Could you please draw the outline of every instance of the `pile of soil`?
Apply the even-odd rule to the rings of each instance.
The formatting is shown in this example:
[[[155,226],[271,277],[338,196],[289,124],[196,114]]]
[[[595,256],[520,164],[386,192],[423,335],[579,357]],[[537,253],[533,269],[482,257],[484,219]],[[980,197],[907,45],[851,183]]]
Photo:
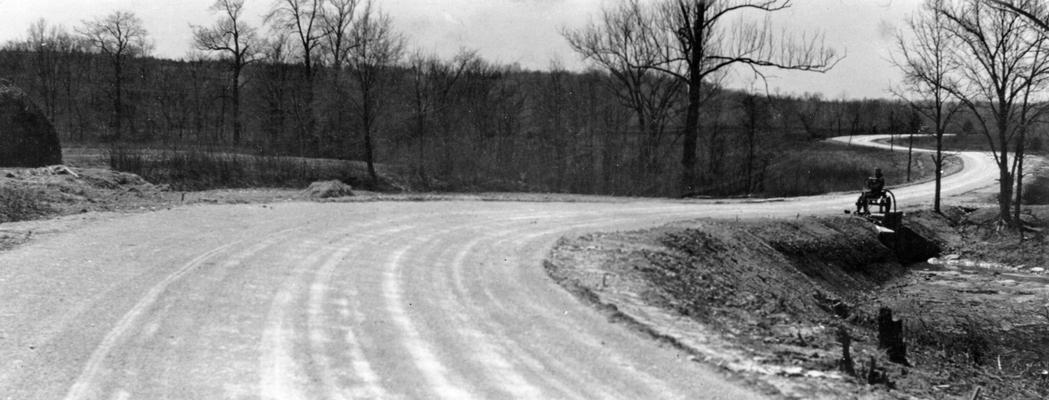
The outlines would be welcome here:
[[[986,363],[1001,354],[1015,355],[1021,347],[1011,346],[1013,353],[991,353],[995,340],[976,338],[1007,332],[1030,334],[1049,325],[1049,311],[1044,318],[1031,313],[1035,305],[1049,310],[1049,279],[1035,285],[1021,284],[986,273],[983,280],[932,272],[926,267],[901,266],[894,252],[880,241],[875,228],[860,218],[805,218],[785,221],[693,221],[645,231],[592,234],[560,241],[547,262],[547,271],[561,285],[620,320],[690,353],[695,357],[771,387],[791,398],[939,398],[970,395],[977,388],[996,398],[1039,398],[1049,392],[1034,377],[1042,368],[1030,363],[1049,342],[1022,341],[1035,350],[1026,371]],[[908,364],[890,362],[887,352],[879,346],[879,312],[886,306],[901,320]],[[908,223],[918,235],[930,235],[938,245],[951,249],[965,239],[947,218],[910,218]],[[843,372],[841,333],[848,334],[855,373]],[[1006,316],[1028,315],[1026,322],[1009,318],[971,323],[973,316]]]
[[[308,188],[304,191],[302,195],[307,198],[316,199],[323,199],[343,197],[353,196],[354,194],[351,186],[337,180],[331,180],[327,181],[320,181],[311,183]]]
[[[740,374],[785,395],[803,398],[841,398],[843,393],[864,398],[880,398],[887,393],[883,387],[855,387],[859,379],[837,372],[842,350],[837,343],[837,326],[849,327],[853,338],[852,354],[858,360],[876,359],[879,365],[888,364],[887,358],[877,349],[872,327],[876,310],[860,308],[880,285],[905,272],[890,250],[879,241],[875,228],[859,218],[803,218],[794,220],[727,222],[706,220],[681,223],[646,231],[592,234],[559,242],[547,262],[548,273],[565,288],[602,308],[615,310],[612,315],[694,354],[696,358]]]
[[[136,175],[104,169],[84,168],[71,168],[63,166],[37,168],[0,169],[0,197],[5,198],[0,203],[0,223],[91,211],[103,211],[156,206],[161,200],[165,188],[155,186]]]

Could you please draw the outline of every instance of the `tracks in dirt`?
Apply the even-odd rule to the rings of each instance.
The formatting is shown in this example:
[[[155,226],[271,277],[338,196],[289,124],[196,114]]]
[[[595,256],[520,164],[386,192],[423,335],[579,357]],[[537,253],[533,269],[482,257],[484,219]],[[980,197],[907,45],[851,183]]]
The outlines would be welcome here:
[[[102,269],[124,271],[113,279],[82,280],[72,265],[45,267],[50,262],[33,245],[0,256],[0,263],[19,263],[24,273],[42,273],[36,280],[82,286],[81,309],[53,308],[67,322],[54,326],[46,321],[30,322],[32,304],[3,303],[6,319],[22,329],[4,329],[0,356],[21,360],[23,368],[2,367],[0,398],[36,399],[189,398],[335,399],[348,398],[691,398],[704,393],[746,398],[754,396],[703,366],[684,360],[684,355],[648,342],[628,330],[610,324],[549,281],[539,263],[550,245],[567,230],[634,226],[677,217],[690,206],[678,204],[522,204],[449,202],[445,203],[295,204],[275,206],[273,210],[244,212],[244,206],[203,207],[117,219],[77,233],[104,240],[78,245],[71,235],[50,249],[48,256],[63,259],[104,253]],[[206,240],[188,240],[202,232],[197,221],[236,221],[240,228],[216,228]],[[8,344],[11,337],[41,343],[32,352]],[[149,230],[164,225],[167,238],[153,240]],[[132,243],[141,243],[139,251],[117,256]],[[158,245],[185,240],[186,246]],[[46,293],[48,286],[27,289]]]

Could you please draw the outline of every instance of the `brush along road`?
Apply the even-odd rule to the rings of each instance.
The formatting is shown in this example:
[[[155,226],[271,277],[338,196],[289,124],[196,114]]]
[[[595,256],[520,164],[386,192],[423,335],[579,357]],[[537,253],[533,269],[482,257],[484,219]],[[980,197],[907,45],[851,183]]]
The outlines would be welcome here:
[[[742,383],[607,318],[562,290],[547,277],[540,263],[559,236],[580,232],[648,227],[675,220],[702,217],[793,217],[798,214],[837,214],[854,202],[855,192],[773,201],[696,202],[610,199],[586,203],[470,202],[283,203],[274,205],[193,206],[145,214],[101,216],[93,223],[47,236],[0,255],[0,399],[335,399],[380,398],[433,399],[509,398],[738,399],[763,397]],[[994,183],[994,168],[983,154],[962,154],[966,168],[944,180],[945,194],[959,194]],[[932,184],[895,189],[902,204],[930,201]]]

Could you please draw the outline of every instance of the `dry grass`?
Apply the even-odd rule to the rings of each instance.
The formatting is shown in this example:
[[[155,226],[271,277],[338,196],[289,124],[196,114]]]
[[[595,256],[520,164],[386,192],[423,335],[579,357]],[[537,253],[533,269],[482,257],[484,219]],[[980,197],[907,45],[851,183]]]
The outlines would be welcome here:
[[[991,151],[991,146],[987,140],[987,137],[981,134],[971,134],[969,135],[961,135],[945,136],[943,140],[944,150],[951,151]],[[1046,155],[1049,148],[1046,144],[1046,138],[1043,133],[1030,138],[1026,150],[1027,154],[1038,155]],[[916,137],[914,142],[916,146],[927,148],[935,148],[935,138],[931,137]],[[995,137],[995,144],[1000,143]]]
[[[255,156],[202,149],[184,150],[154,150],[115,148],[108,151],[108,164],[114,169],[138,174],[153,183],[166,184],[177,190],[200,190],[234,188],[302,188],[317,180],[339,180],[361,189],[381,191],[405,191],[410,187],[419,186],[419,182],[409,183],[399,175],[381,165],[379,185],[371,185],[363,162],[269,156]],[[780,197],[810,195],[834,192],[861,190],[865,179],[876,166],[883,169],[890,185],[905,182],[907,157],[905,153],[821,143],[810,143],[802,147],[782,150],[760,179],[762,183],[754,197]],[[443,188],[447,190],[477,193],[508,190],[495,178],[467,186]],[[915,155],[912,180],[930,179],[934,170],[930,157]],[[742,190],[742,182],[731,181],[724,190],[708,190],[716,196],[732,196]],[[513,187],[514,191],[543,191],[542,187]]]
[[[34,219],[50,213],[51,209],[39,191],[28,188],[24,188],[4,185],[0,185],[0,223],[20,221]]]
[[[358,162],[335,160],[272,156],[257,156],[197,149],[191,150],[151,150],[120,148],[113,148],[108,152],[109,166],[116,170],[134,173],[153,183],[169,185],[172,189],[189,191],[228,188],[304,188],[314,181],[338,180],[359,188],[387,191],[401,191],[405,186],[380,169],[380,181],[374,185],[369,178],[365,166]]]
[[[855,146],[848,147],[835,144],[821,143],[808,148],[785,151],[783,157],[775,162],[764,180],[764,196],[771,197],[801,196],[844,191],[860,191],[875,168],[882,168],[889,186],[906,183],[907,167],[907,151],[890,153],[886,151]],[[930,179],[935,171],[934,164],[928,155],[914,154],[912,161],[912,182]]]

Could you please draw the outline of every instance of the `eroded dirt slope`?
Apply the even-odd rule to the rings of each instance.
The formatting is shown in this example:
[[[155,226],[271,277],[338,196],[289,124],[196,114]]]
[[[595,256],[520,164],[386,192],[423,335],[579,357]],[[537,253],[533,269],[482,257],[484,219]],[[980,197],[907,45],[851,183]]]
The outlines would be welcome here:
[[[1049,322],[1045,299],[1049,297],[1049,279],[1031,268],[1008,271],[973,268],[903,267],[894,252],[880,241],[873,226],[858,218],[801,218],[785,220],[737,221],[700,220],[641,231],[592,234],[562,240],[553,251],[546,268],[554,279],[583,299],[650,335],[678,346],[701,358],[801,398],[951,398],[969,395],[977,388],[994,398],[1037,398],[1047,393],[1040,379]],[[878,317],[881,307],[889,307],[903,323],[910,366],[892,363],[878,344]],[[945,218],[930,218],[921,213],[908,222],[949,251],[962,245],[965,239]],[[852,338],[851,353],[857,373],[851,376],[842,372],[841,328]],[[867,385],[871,359],[888,378],[890,384]]]

